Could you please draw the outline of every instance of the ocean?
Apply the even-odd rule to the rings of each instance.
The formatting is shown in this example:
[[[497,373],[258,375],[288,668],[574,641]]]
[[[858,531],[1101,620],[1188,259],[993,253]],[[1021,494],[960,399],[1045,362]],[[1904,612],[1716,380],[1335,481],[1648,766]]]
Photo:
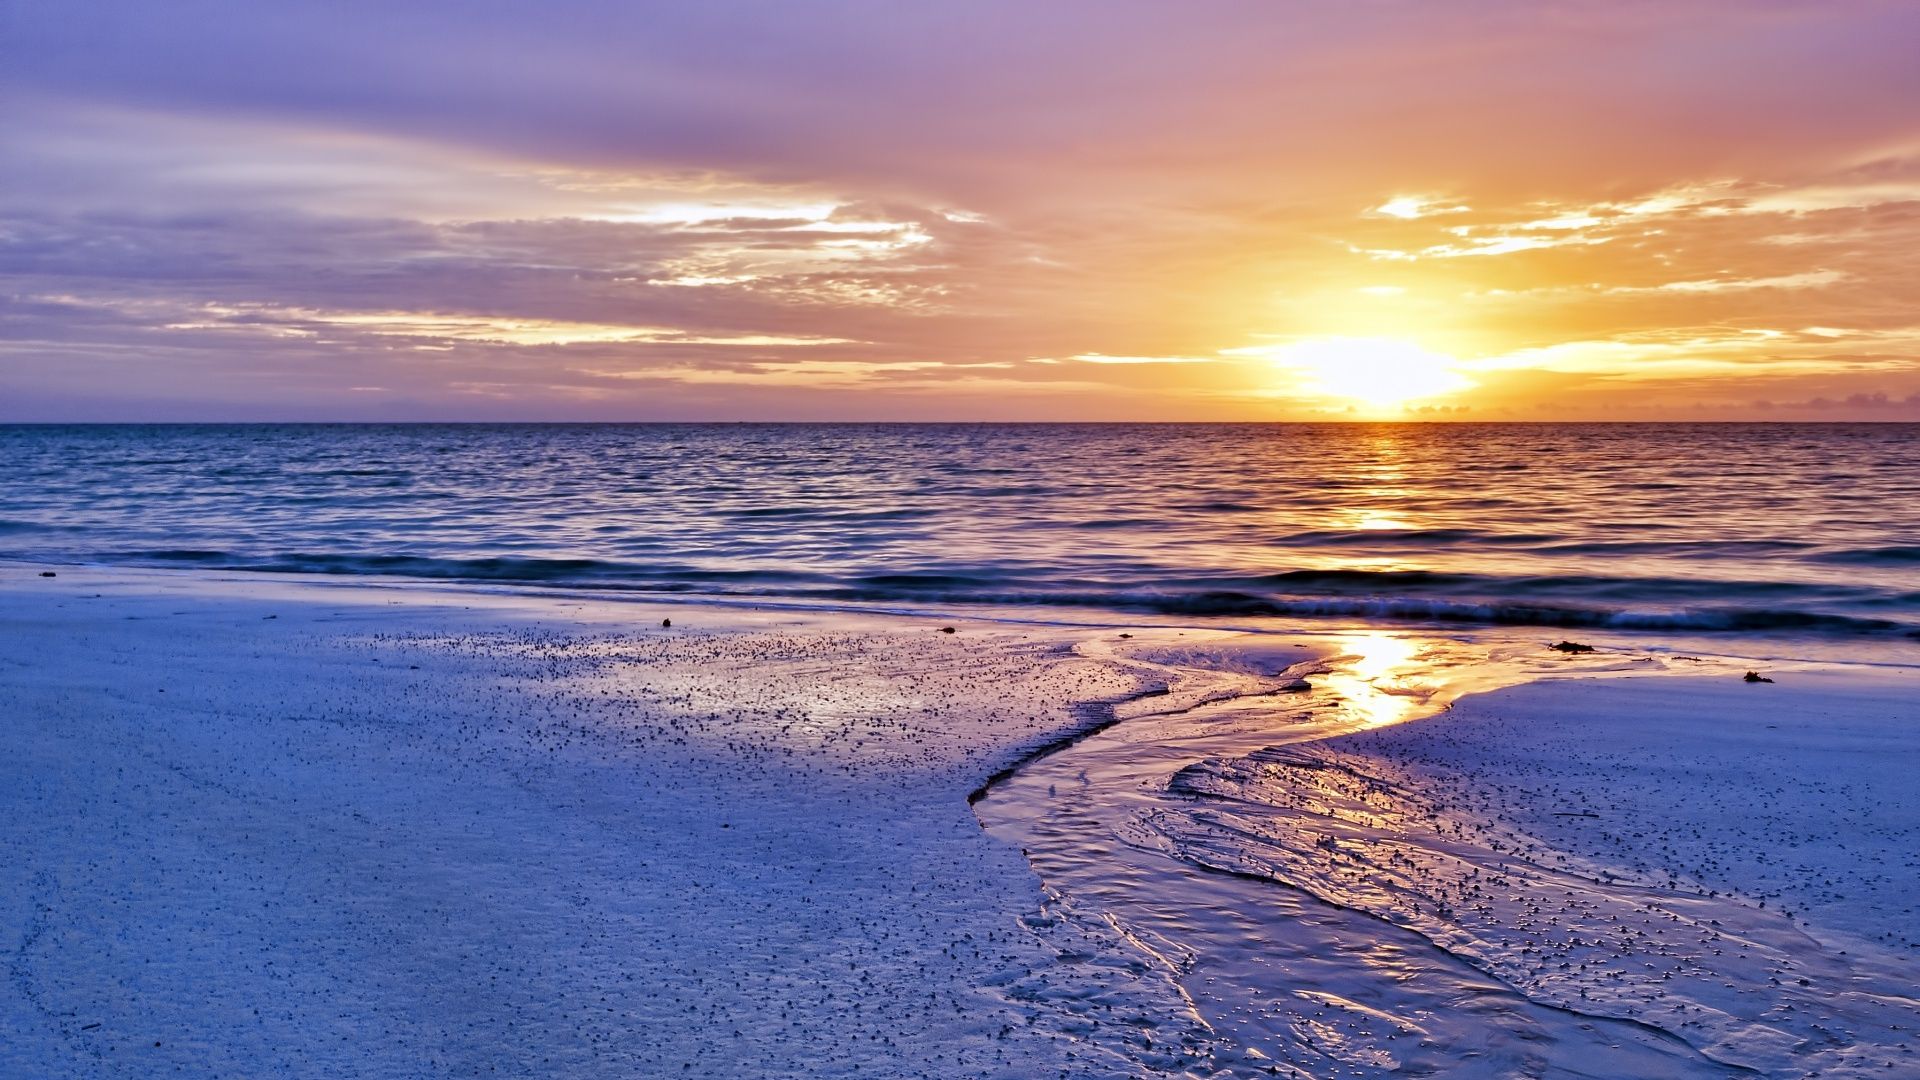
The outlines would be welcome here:
[[[0,556],[12,560],[363,575],[891,604],[1041,606],[1142,613],[1731,633],[1920,636],[1920,424],[1502,425],[763,424],[486,425],[21,425],[0,428]]]

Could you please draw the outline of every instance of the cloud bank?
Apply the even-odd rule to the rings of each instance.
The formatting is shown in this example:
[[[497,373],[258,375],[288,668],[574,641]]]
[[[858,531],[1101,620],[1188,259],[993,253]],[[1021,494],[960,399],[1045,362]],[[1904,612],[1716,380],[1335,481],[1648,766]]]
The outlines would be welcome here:
[[[1460,418],[1920,418],[1920,67],[1910,62],[1920,14],[1903,3],[1333,4],[971,4],[293,3],[67,4],[17,0],[0,30],[0,419],[1284,419],[1351,415],[1351,405],[1271,357],[1318,339],[1391,338],[1455,358],[1462,376],[1399,415]]]

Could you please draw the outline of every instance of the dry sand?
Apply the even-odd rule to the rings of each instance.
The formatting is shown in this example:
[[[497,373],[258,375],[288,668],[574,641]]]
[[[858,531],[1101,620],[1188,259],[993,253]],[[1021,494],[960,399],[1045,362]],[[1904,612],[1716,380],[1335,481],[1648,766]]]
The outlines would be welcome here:
[[[1077,721],[1065,703],[1129,690],[1126,675],[1067,656],[1057,633],[845,615],[514,597],[448,590],[61,568],[53,580],[10,567],[0,585],[0,956],[0,1076],[977,1076],[1096,1075],[1178,1066],[1178,1046],[1140,1062],[1085,1035],[1105,1023],[1181,1029],[1181,999],[1163,976],[1117,945],[1046,925],[1035,880],[1019,854],[982,833],[965,800],[980,779]]]

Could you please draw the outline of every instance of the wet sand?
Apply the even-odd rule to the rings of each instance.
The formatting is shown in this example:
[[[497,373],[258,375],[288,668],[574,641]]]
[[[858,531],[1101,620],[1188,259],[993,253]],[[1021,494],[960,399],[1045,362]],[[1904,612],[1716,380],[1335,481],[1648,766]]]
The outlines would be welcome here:
[[[1111,629],[256,576],[9,566],[0,578],[0,847],[1,1075],[982,1076],[1731,1075],[1898,1074],[1885,1060],[1913,1028],[1911,919],[1887,898],[1911,895],[1912,785],[1891,780],[1916,745],[1910,674],[1797,674],[1758,688],[1713,678],[1582,679],[1467,696],[1443,715],[1363,733],[1532,671],[1486,649],[1392,635],[1237,635],[1199,628]],[[1564,676],[1644,671],[1643,658],[1601,654],[1565,662]],[[1751,729],[1753,693],[1802,720]],[[1774,816],[1757,820],[1734,796],[1750,788]]]
[[[1920,790],[1911,771],[1920,754],[1920,672],[1800,671],[1763,686],[1730,678],[1631,678],[1592,684],[1529,684],[1470,699],[1431,720],[1198,766],[1176,782],[1205,806],[1190,855],[1264,866],[1316,895],[1415,931],[1546,1004],[1655,1026],[1680,1036],[1713,1061],[1771,1076],[1899,1076],[1911,1070],[1920,1016],[1920,865]]]
[[[1909,1067],[1920,1016],[1920,954],[1912,940],[1920,795],[1908,771],[1920,753],[1919,671],[1795,667],[1774,684],[1745,684],[1733,659],[1683,658],[1611,646],[1572,659],[1543,648],[1478,650],[1366,631],[1288,654],[1240,635],[1106,643],[1116,659],[1159,673],[1171,692],[1122,705],[1117,723],[1002,782],[978,807],[990,830],[1026,848],[1068,917],[1118,919],[1167,965],[1216,1034],[1212,1059],[1227,1075],[1364,1076],[1897,1076]],[[1274,693],[1304,674],[1313,690]]]

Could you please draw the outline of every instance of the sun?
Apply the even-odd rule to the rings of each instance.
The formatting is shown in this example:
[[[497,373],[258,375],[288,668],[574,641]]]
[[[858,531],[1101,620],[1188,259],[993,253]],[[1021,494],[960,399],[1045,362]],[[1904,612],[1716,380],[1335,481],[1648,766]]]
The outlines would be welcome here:
[[[1279,348],[1269,354],[1276,365],[1308,380],[1302,388],[1312,395],[1335,398],[1375,408],[1386,408],[1469,389],[1475,385],[1456,370],[1457,361],[1452,357],[1426,349],[1410,341],[1387,338],[1332,337],[1309,340]]]

